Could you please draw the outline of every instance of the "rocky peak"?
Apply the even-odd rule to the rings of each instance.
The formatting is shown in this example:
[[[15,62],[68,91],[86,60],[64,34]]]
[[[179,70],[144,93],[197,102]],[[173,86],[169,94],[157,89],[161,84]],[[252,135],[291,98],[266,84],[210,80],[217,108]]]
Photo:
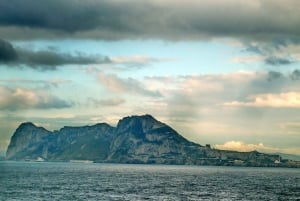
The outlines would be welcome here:
[[[132,116],[126,117],[122,119],[118,122],[117,128],[117,132],[120,133],[130,131],[134,133],[145,133],[153,129],[158,128],[165,126],[166,125],[160,122],[150,115],[148,114],[144,115],[138,116]]]
[[[23,123],[16,129],[15,134],[18,135],[30,135],[45,134],[49,132],[45,128],[41,127],[37,127],[37,126],[30,122],[26,122],[24,123]]]
[[[107,123],[98,123],[92,126],[89,127],[103,128],[101,127],[108,128],[112,128],[112,126],[111,126]]]
[[[21,123],[20,126],[16,129],[18,130],[22,131],[20,130],[25,130],[35,128],[37,128],[37,126],[36,126],[31,122],[23,122],[25,123]]]
[[[7,156],[8,158],[14,155],[30,145],[39,142],[41,142],[43,138],[49,134],[50,132],[42,127],[38,127],[33,124],[34,123],[29,122],[25,122],[20,125],[16,130],[14,134],[11,139],[7,152]]]

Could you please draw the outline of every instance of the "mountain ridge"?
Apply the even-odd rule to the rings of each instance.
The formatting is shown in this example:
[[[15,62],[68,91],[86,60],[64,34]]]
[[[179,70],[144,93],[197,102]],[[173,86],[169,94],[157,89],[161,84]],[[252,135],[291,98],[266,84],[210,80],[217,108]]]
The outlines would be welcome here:
[[[50,131],[42,127],[37,127],[33,123],[29,122],[22,123],[16,130],[12,137],[6,153],[6,160],[36,160],[37,158],[49,161],[59,161],[88,160],[96,162],[127,163],[160,164],[215,165],[261,166],[296,166],[281,159],[280,155],[259,153],[255,151],[251,152],[242,152],[213,149],[209,146],[205,146],[189,141],[168,125],[157,120],[152,116],[147,114],[139,116],[135,115],[126,117],[120,119],[115,127],[111,126],[106,123],[100,123],[90,126],[78,126],[80,127],[65,126],[58,130]]]

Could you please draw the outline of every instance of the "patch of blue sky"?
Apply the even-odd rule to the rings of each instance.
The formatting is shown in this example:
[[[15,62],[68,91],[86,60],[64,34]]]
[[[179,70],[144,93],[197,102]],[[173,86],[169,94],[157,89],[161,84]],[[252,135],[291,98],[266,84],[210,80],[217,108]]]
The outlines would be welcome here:
[[[35,78],[35,76],[37,73],[37,71],[32,69],[27,69],[26,71],[24,70],[19,70],[22,69],[22,66],[14,65],[16,66],[12,65],[0,64],[0,78],[1,80],[18,79],[30,80]],[[45,76],[43,75],[41,74],[41,76]],[[46,76],[48,76],[47,74]]]
[[[109,41],[81,40],[45,41],[16,42],[16,45],[24,47],[32,47],[37,50],[50,48],[57,49],[54,51],[59,51],[67,53],[82,53],[86,55],[94,55],[107,56],[111,58],[118,57],[124,57],[141,56],[151,58],[161,59],[165,61],[151,63],[147,68],[143,67],[139,68],[144,70],[135,72],[135,77],[146,75],[171,75],[204,74],[217,74],[252,68],[250,66],[240,63],[234,63],[229,60],[234,57],[242,55],[242,53],[236,50],[236,48],[220,41],[188,41],[174,42],[158,40],[131,40]],[[132,75],[132,72],[128,73]]]

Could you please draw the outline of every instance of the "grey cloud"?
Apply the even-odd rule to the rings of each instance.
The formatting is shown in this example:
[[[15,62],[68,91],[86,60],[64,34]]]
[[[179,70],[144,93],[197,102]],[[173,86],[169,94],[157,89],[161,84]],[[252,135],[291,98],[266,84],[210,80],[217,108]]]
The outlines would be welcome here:
[[[300,79],[296,81],[296,75],[300,77],[300,73],[296,69],[292,74],[295,80],[292,80],[290,74],[284,74],[278,71],[243,73],[236,73],[220,75],[187,76],[173,77],[174,78],[166,77],[147,77],[148,82],[157,82],[163,84],[164,90],[163,97],[167,97],[171,103],[170,106],[176,108],[187,108],[191,105],[191,109],[185,111],[192,113],[194,108],[203,106],[204,107],[214,105],[219,105],[223,102],[227,102],[233,100],[244,100],[254,94],[279,94],[284,92],[299,91]],[[169,85],[173,88],[168,89]]]
[[[73,103],[71,102],[69,102],[54,96],[50,96],[45,99],[41,99],[35,106],[36,108],[41,109],[49,109],[54,108],[56,109],[69,108],[73,106]]]
[[[280,78],[284,76],[282,73],[274,71],[269,71],[267,77],[268,75],[267,80],[270,81],[275,80]]]
[[[263,54],[263,52],[259,46],[250,44],[246,44],[246,46],[244,50],[242,51],[249,52],[250,52],[258,54]]]
[[[265,39],[269,39],[273,36],[297,37],[300,33],[299,23],[300,15],[298,11],[300,4],[298,0],[288,0],[284,1],[276,0],[265,0],[241,1],[236,0],[212,1],[207,0],[201,1],[192,0],[182,1],[173,1],[169,0],[161,1],[120,0],[87,0],[83,1],[75,0],[41,0],[37,1],[33,0],[2,0],[0,3],[1,10],[0,17],[0,25],[3,33],[6,33],[5,37],[23,38],[28,37],[32,34],[36,37],[69,37],[90,38],[113,39],[136,38],[159,38],[171,40],[186,39],[194,39],[226,36]]]
[[[40,51],[34,52],[27,50],[20,50],[18,51],[19,57],[19,62],[22,63],[26,64],[30,66],[39,66],[37,65],[50,66],[49,71],[52,67],[53,70],[57,66],[69,64],[93,64],[106,63],[110,63],[110,59],[108,57],[94,56],[88,56],[80,55],[80,54],[75,56],[68,54],[59,54],[55,52],[49,51]]]
[[[270,41],[266,42],[267,41],[262,41],[256,42],[244,40],[245,47],[244,51],[263,55],[267,55],[274,52],[278,51],[292,44],[299,44],[300,42],[300,38],[293,36],[289,37],[283,36],[273,36],[275,37],[270,37]]]
[[[92,104],[90,105],[98,107],[105,106],[118,106],[126,102],[125,101],[125,100],[121,98],[117,98],[103,99],[97,100],[99,99],[92,98],[88,98],[88,104]]]
[[[78,53],[73,55],[66,53],[61,53],[56,49],[52,47],[45,50],[33,51],[28,49],[20,48],[16,48],[10,43],[6,41],[0,39],[0,64],[4,64],[8,66],[21,68],[28,67],[38,70],[42,71],[51,70],[57,70],[58,66],[73,64],[76,65],[99,64],[108,64],[121,65],[120,69],[127,70],[141,68],[159,62],[166,62],[174,59],[168,58],[157,58],[140,55],[132,56],[125,56],[110,58],[106,56],[94,55],[86,55],[82,53]]]
[[[241,51],[244,52],[248,52],[256,54],[263,56],[264,60],[263,60],[265,64],[272,66],[280,66],[289,65],[294,63],[297,62],[297,59],[293,58],[293,56],[286,52],[284,51],[287,51],[283,48],[287,48],[291,43],[292,42],[288,39],[281,39],[277,38],[277,39],[267,43],[266,42],[262,42],[253,44],[246,42],[245,43],[245,48]]]
[[[131,78],[121,78],[114,74],[106,74],[100,71],[97,75],[98,81],[109,90],[116,93],[130,93],[137,94],[154,97],[161,97],[161,93],[159,91],[155,91],[147,89],[142,83],[135,79]]]
[[[21,1],[13,0],[11,1],[7,0],[3,0],[0,4],[2,11],[0,15],[0,23],[3,25],[36,28],[54,29],[68,31],[66,32],[71,32],[76,30],[89,29],[93,28],[96,24],[95,20],[99,15],[95,15],[97,8],[95,1],[88,1],[82,2],[75,0],[50,0],[52,1],[44,0],[39,1],[29,0]]]
[[[65,53],[58,53],[51,50],[32,51],[25,49],[15,48],[8,42],[0,39],[0,63],[9,65],[15,67],[15,66],[19,67],[26,66],[34,69],[41,70],[56,70],[58,66],[72,64],[78,65],[87,64],[91,64],[112,63],[108,57],[100,56],[92,56],[80,54],[74,55],[69,54]]]
[[[159,109],[166,112],[167,116],[176,117],[183,117],[186,119],[193,118],[200,122],[220,120],[221,124],[231,119],[226,117],[234,116],[234,127],[238,123],[240,123],[242,128],[247,120],[253,120],[251,124],[257,120],[264,117],[265,110],[272,110],[272,108],[230,108],[225,106],[224,103],[230,103],[235,101],[240,102],[246,102],[250,100],[248,98],[258,94],[279,94],[299,91],[300,80],[291,80],[290,74],[274,71],[268,72],[241,72],[225,74],[219,74],[191,76],[167,77],[147,77],[145,82],[156,83],[160,83],[163,88],[162,93],[163,97],[162,100],[162,104]],[[157,111],[158,114],[161,114],[156,108],[160,104],[155,104],[155,108],[147,108],[152,111]],[[277,118],[276,115],[272,118]],[[269,81],[271,78],[272,82]]]
[[[34,109],[32,108],[41,109],[49,109],[54,108],[59,109],[72,107],[73,103],[64,100],[59,98],[40,91],[35,91],[27,89],[21,88],[17,88],[13,89],[6,87],[0,86],[0,109],[3,110],[16,111],[14,110]]]
[[[290,76],[292,80],[299,80],[300,78],[300,70],[296,69],[297,70],[294,70]]]
[[[269,57],[268,57],[265,59],[265,63],[269,65],[275,66],[288,65],[294,63],[294,61],[288,58],[277,57],[275,56],[271,56]]]
[[[41,80],[37,80],[19,79],[0,79],[0,84],[4,86],[8,86],[15,87],[21,86],[25,87],[25,86],[37,89],[45,89],[45,90],[55,87],[53,88],[57,88],[64,84],[67,84],[72,82],[72,81],[64,79],[59,79]]]
[[[143,56],[139,55],[137,56],[129,56],[115,57],[111,58],[111,62],[115,64],[121,64],[126,67],[124,68],[130,69],[134,69],[141,68],[147,66],[148,66],[154,63],[165,62],[174,60],[175,59],[167,58],[158,58]]]
[[[17,58],[17,53],[13,47],[10,43],[1,39],[0,40],[0,62],[8,62],[15,61]]]

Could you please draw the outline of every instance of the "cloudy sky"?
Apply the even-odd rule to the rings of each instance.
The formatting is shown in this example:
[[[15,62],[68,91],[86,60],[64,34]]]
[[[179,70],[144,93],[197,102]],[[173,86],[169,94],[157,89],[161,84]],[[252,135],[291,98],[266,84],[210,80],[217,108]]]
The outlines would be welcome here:
[[[170,125],[188,139],[203,145],[208,143],[217,148],[247,151],[256,149],[265,152],[282,152],[300,155],[300,0],[254,0],[250,1],[230,0],[142,0],[0,0],[0,151],[5,151],[11,136],[20,122],[31,121],[50,130],[58,129],[65,125],[90,125],[100,122],[108,122],[114,126],[121,117],[147,113]]]

